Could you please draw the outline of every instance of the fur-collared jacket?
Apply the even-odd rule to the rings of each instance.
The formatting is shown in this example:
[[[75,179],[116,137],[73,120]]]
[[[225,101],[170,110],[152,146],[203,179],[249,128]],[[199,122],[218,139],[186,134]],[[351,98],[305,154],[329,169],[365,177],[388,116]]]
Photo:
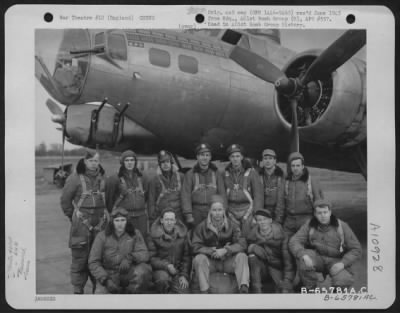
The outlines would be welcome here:
[[[246,189],[252,200],[252,208],[253,212],[264,207],[264,199],[262,185],[257,171],[251,166],[250,162],[242,162],[242,167],[238,170],[233,169],[231,162],[225,169],[224,182],[226,190],[228,203],[228,210],[236,219],[240,220],[247,212],[250,206],[250,202],[248,197],[243,190]],[[247,177],[245,176],[249,173]]]
[[[139,230],[135,230],[133,235],[129,235],[126,231],[122,236],[118,237],[113,233],[107,236],[105,231],[100,232],[96,237],[90,252],[88,263],[90,271],[95,278],[100,281],[110,275],[119,271],[120,262],[126,258],[131,265],[148,262],[149,258],[149,253],[143,238]]]
[[[221,195],[224,200],[226,208],[226,197],[223,178],[217,167],[212,163],[210,163],[209,168],[203,171],[197,162],[194,167],[185,174],[184,181],[182,186],[181,195],[182,210],[184,215],[192,215],[193,207],[200,206],[209,208],[212,195],[217,194]],[[196,186],[196,175],[199,179],[199,183],[201,187],[197,190],[194,190]],[[213,175],[215,178],[215,186],[213,186]]]
[[[168,272],[168,265],[172,263],[177,270],[179,276],[183,276],[188,279],[189,279],[191,260],[187,238],[187,228],[182,222],[178,220],[171,234],[167,234],[164,230],[163,226],[160,222],[160,218],[157,218],[155,222],[151,225],[150,235],[148,238],[148,247],[150,254],[150,262],[154,271],[159,270],[163,270]]]
[[[146,202],[148,195],[148,182],[145,176],[143,176],[137,168],[130,174],[121,167],[119,173],[111,176],[106,181],[106,198],[107,208],[110,213],[116,203],[120,206],[128,210],[129,214],[135,216],[146,215]],[[139,179],[141,183],[142,191],[140,191],[140,186]]]
[[[206,220],[202,221],[194,230],[192,238],[192,249],[194,255],[200,254],[204,254],[210,257],[214,251],[214,248],[218,249],[223,248],[227,248],[227,257],[241,252],[245,252],[247,248],[247,244],[245,239],[242,235],[240,228],[228,218],[224,215],[224,223],[222,229],[218,232],[216,228],[212,224],[210,214],[209,214]]]
[[[178,172],[178,168],[173,164],[170,171],[166,173],[161,171],[160,167],[157,168],[157,173],[151,180],[149,184],[149,190],[148,205],[150,225],[159,217],[163,209],[167,207],[171,207],[177,212],[182,213],[181,204],[181,192],[183,181],[184,176],[182,173]],[[166,188],[163,191],[163,185]]]
[[[289,242],[289,248],[292,254],[298,259],[303,257],[307,253],[306,249],[311,249],[316,251],[319,255],[324,256],[341,259],[341,261],[345,267],[349,267],[357,261],[361,257],[362,251],[360,243],[348,224],[341,220],[340,221],[343,232],[343,245],[341,250],[342,239],[338,229],[339,225],[339,220],[332,214],[330,220],[330,225],[321,225],[315,217],[312,218],[301,227],[295,235],[293,235]],[[311,228],[315,229],[311,234],[310,231]]]
[[[284,271],[284,277],[293,277],[293,269],[290,260],[290,255],[287,244],[284,242],[285,236],[282,226],[276,222],[272,222],[271,226],[272,232],[267,236],[262,234],[257,226],[252,229],[247,235],[246,239],[248,246],[248,253],[249,255],[253,253],[271,267]]]
[[[65,185],[63,189],[60,201],[61,207],[64,213],[67,217],[71,218],[74,210],[74,202],[76,206],[80,201],[83,191],[82,180],[83,177],[87,192],[94,191],[93,195],[87,195],[81,203],[80,208],[99,208],[104,209],[106,204],[104,199],[105,183],[104,170],[100,165],[98,171],[90,171],[86,170],[82,158],[76,166],[76,171],[67,178]]]
[[[294,179],[292,174],[290,172],[284,183],[284,189],[280,199],[278,201],[276,211],[276,218],[275,220],[281,223],[289,216],[304,215],[308,215],[311,217],[313,214],[313,202],[319,199],[323,199],[324,195],[319,182],[316,178],[311,176],[307,168],[304,168],[303,173],[298,179]]]
[[[264,168],[259,169],[259,173],[263,187],[264,193],[264,208],[268,210],[272,213],[272,217],[276,222],[276,208],[278,201],[282,201],[284,194],[285,179],[285,175],[283,171],[279,166],[275,166],[275,168],[272,174],[268,175]],[[280,223],[283,221],[277,221]]]

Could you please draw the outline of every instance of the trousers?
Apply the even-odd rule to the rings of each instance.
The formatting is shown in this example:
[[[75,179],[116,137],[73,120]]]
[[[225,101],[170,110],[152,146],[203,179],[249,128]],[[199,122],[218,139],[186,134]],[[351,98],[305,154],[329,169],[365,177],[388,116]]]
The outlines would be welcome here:
[[[90,249],[90,246],[86,246],[81,248],[71,248],[72,262],[71,261],[70,273],[71,283],[73,286],[75,293],[83,293],[84,288],[89,277],[93,285],[95,285],[95,279],[90,273],[88,266],[88,261]]]
[[[279,291],[283,277],[283,274],[281,270],[272,267],[255,255],[250,255],[248,259],[249,264],[250,268],[250,278],[251,288],[253,293],[262,293],[262,282],[264,281],[270,276],[274,282],[276,291],[279,292]]]
[[[192,208],[192,212],[195,226],[199,225],[201,222],[207,218],[209,210],[210,205],[203,205],[193,204]]]
[[[306,214],[302,215],[297,215],[287,216],[283,224],[284,234],[285,232],[284,244],[288,250],[289,252],[289,241],[293,235],[297,232],[304,223],[311,218],[311,216]],[[292,273],[296,273],[296,261],[292,254],[290,252],[290,256],[288,260],[289,268],[288,266],[288,271]],[[294,274],[291,279],[293,282],[294,278]]]
[[[190,293],[190,288],[181,288],[179,284],[179,275],[173,275],[175,276],[170,275],[167,271],[162,270],[158,270],[153,272],[153,279],[157,292],[162,293],[185,294]]]
[[[209,277],[211,272],[217,272],[234,273],[239,287],[243,285],[249,286],[250,274],[249,276],[248,256],[244,253],[240,252],[235,255],[227,257],[222,260],[214,260],[203,254],[199,254],[194,258],[193,263],[195,273],[198,277],[200,287],[200,291],[204,292],[210,288],[209,281]]]
[[[89,253],[95,237],[101,229],[97,229],[99,225],[104,229],[105,223],[99,224],[104,213],[104,209],[89,210],[82,208],[81,210],[82,218],[77,217],[75,212],[72,217],[69,242],[69,246],[71,249],[72,263],[71,261],[70,273],[71,283],[74,289],[74,293],[83,293],[84,288],[89,277],[91,280],[94,287],[95,285],[95,280],[91,275],[89,271],[88,264]],[[88,225],[94,227],[89,231]],[[87,226],[81,221],[86,220]]]
[[[132,224],[130,225],[133,225],[135,229],[137,229],[140,231],[143,238],[147,238],[146,237],[148,233],[148,219],[147,215],[143,215],[139,216],[129,216],[128,218],[128,222]]]
[[[335,264],[341,261],[342,259],[323,256],[319,254],[314,250],[306,249],[305,252],[313,261],[314,269],[306,268],[303,258],[297,259],[297,264],[300,278],[304,287],[308,289],[312,289],[316,287],[319,279],[317,273],[329,274],[331,278],[333,288],[334,287],[351,287],[354,282],[353,274],[350,268],[345,268],[339,272],[335,275],[330,275],[330,268]]]
[[[151,280],[151,266],[145,263],[141,263],[136,265],[132,265],[127,274],[121,274],[117,272],[109,272],[109,278],[117,285],[119,289],[117,293],[136,294],[144,293],[148,290],[149,284]],[[97,283],[95,294],[108,294],[110,293],[107,288],[99,283]]]
[[[233,223],[237,225],[240,229],[243,236],[244,237],[246,237],[250,232],[252,228],[256,226],[254,219],[253,214],[250,214],[247,219],[242,218],[238,219],[237,220],[233,214],[229,212],[228,215]]]

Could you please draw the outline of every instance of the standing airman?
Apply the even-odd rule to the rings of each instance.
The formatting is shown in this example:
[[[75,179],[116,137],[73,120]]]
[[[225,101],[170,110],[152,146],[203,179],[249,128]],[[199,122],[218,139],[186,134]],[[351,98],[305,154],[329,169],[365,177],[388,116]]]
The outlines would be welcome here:
[[[313,214],[313,202],[324,198],[323,192],[321,188],[318,180],[311,176],[308,170],[304,165],[304,158],[299,152],[295,152],[289,155],[288,163],[290,166],[287,177],[284,184],[283,200],[283,208],[277,208],[277,219],[278,221],[282,220],[285,232],[291,237]]]
[[[265,149],[262,154],[262,166],[259,172],[263,186],[264,190],[264,209],[269,211],[272,215],[273,220],[281,224],[282,224],[282,215],[277,218],[276,209],[279,200],[282,202],[283,198],[284,187],[285,177],[283,170],[276,164],[277,158],[275,151],[271,149]],[[279,204],[282,206],[282,203]]]
[[[226,203],[225,189],[222,176],[215,165],[211,161],[211,148],[208,144],[204,143],[196,146],[196,154],[197,162],[193,168],[187,172],[184,178],[181,195],[183,211],[186,223],[189,227],[200,224],[199,223],[207,218],[209,209],[211,202],[211,196],[217,194],[221,195]]]
[[[162,149],[158,154],[158,167],[156,176],[150,181],[149,188],[149,199],[148,201],[150,226],[160,216],[162,211],[166,208],[173,208],[175,213],[175,217],[183,222],[183,218],[180,194],[184,175],[178,171],[178,169],[173,162],[171,153]]]
[[[263,208],[264,203],[262,186],[258,175],[249,162],[243,160],[243,149],[239,144],[234,144],[227,148],[227,152],[230,162],[226,168],[225,171],[224,181],[226,190],[228,205],[228,216],[239,225],[244,235],[249,231],[253,222],[253,211]]]
[[[136,154],[130,150],[126,150],[121,154],[120,161],[121,166],[118,173],[108,178],[106,185],[106,192],[107,206],[110,212],[113,208],[120,207],[125,208],[128,212],[128,223],[131,223],[135,228],[139,230],[144,238],[146,238],[148,230],[148,214],[146,206],[146,198],[148,189],[148,185],[142,174],[137,167],[138,165]]]
[[[73,286],[73,290],[75,294],[83,294],[89,276],[93,285],[93,293],[95,290],[95,280],[90,274],[88,266],[88,260],[90,249],[97,234],[105,228],[109,217],[107,212],[104,192],[105,188],[105,184],[104,171],[99,162],[99,153],[87,150],[85,157],[79,160],[76,167],[76,172],[69,176],[66,181],[61,198],[61,206],[64,213],[71,221],[69,244],[72,256],[71,273],[71,282]]]

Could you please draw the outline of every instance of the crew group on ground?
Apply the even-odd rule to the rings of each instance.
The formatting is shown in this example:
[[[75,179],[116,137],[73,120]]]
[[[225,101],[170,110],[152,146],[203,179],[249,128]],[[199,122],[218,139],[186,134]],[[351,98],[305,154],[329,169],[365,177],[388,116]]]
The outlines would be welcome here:
[[[98,153],[90,151],[78,162],[75,172],[68,177],[61,198],[61,208],[71,222],[69,241],[72,257],[70,272],[74,294],[82,294],[89,278],[92,282],[93,292],[98,294],[113,293],[264,293],[266,284],[271,284],[277,293],[295,293],[301,288],[314,289],[322,284],[328,275],[332,287],[336,290],[350,288],[354,282],[354,264],[361,256],[361,245],[348,224],[332,215],[332,205],[324,197],[323,191],[317,179],[311,176],[305,165],[303,156],[298,151],[289,155],[287,176],[277,164],[277,156],[273,149],[264,149],[259,169],[255,169],[244,157],[244,149],[239,145],[233,144],[226,150],[230,161],[225,169],[221,172],[212,161],[212,150],[206,142],[196,147],[197,163],[185,175],[179,172],[170,152],[163,150],[158,153],[158,167],[156,175],[150,180],[139,171],[137,156],[132,150],[121,153],[119,172],[107,178],[100,163]]]

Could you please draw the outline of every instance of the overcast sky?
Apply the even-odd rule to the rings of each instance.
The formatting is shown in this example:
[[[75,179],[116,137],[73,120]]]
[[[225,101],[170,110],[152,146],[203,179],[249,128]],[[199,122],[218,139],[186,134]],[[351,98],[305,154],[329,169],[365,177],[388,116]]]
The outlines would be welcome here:
[[[281,30],[281,41],[282,45],[298,52],[314,48],[326,48],[344,32],[343,30]],[[52,143],[61,143],[61,132],[55,129],[60,125],[51,122],[51,113],[49,112],[45,103],[49,96],[45,90],[35,78],[36,97],[35,101],[36,109],[36,114],[35,118],[36,122],[35,129],[36,135],[35,145],[44,142],[48,145]],[[358,54],[361,58],[365,58],[365,46]],[[77,147],[66,142],[66,149]]]

